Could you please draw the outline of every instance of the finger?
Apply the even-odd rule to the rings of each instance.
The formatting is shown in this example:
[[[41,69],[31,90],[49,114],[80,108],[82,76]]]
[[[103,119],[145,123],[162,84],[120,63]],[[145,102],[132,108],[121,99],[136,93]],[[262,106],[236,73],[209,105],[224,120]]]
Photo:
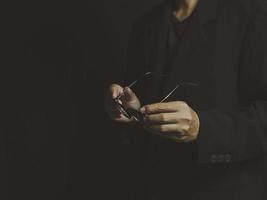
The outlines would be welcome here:
[[[107,110],[112,107],[112,108],[116,107],[115,104],[114,99],[115,99],[119,96],[122,91],[123,93],[123,91],[122,87],[116,84],[112,84],[107,92],[105,100],[105,104],[106,110]]]
[[[162,125],[154,125],[145,127],[146,129],[151,131],[155,133],[164,134],[162,135],[177,134],[182,136],[186,136],[190,127],[188,124],[164,124]]]
[[[132,108],[136,110],[139,110],[140,108],[140,102],[138,98],[134,92],[129,88],[126,87],[124,90],[124,94],[121,96],[121,100],[124,107],[127,108]]]
[[[185,125],[185,128],[180,127],[174,127],[174,125],[162,125],[158,126],[153,126],[145,127],[146,130],[153,133],[169,139],[179,143],[187,143],[191,142],[195,140],[195,137],[187,134],[184,130],[186,127]]]
[[[112,84],[110,87],[109,91],[112,98],[114,99],[121,95],[123,93],[123,89],[120,85],[116,84]]]
[[[179,122],[179,115],[176,111],[175,113],[164,113],[158,114],[146,115],[144,119],[145,126],[146,125],[153,125],[170,124],[175,124]]]
[[[124,87],[123,93],[124,91],[122,98],[121,96],[122,101],[127,102],[135,101],[137,98],[137,97],[133,91],[128,87],[126,87],[125,89]]]
[[[114,99],[110,99],[106,101],[106,107],[117,108],[118,103],[119,104],[122,105],[122,101],[117,99],[116,100]]]
[[[116,112],[120,113],[116,106],[116,101],[115,103],[114,99],[108,98],[106,98],[105,105],[106,111],[109,112]]]
[[[167,138],[179,143],[189,143],[195,141],[196,138],[192,136],[179,136],[181,137],[177,136],[169,135],[171,136],[164,136]]]
[[[146,130],[150,132],[161,136],[175,141],[179,141],[183,139],[184,139],[185,136],[179,132],[173,131],[174,130],[177,128],[173,127],[167,125],[166,127],[166,125],[161,127],[159,126],[157,126],[145,127]],[[169,131],[171,132],[168,132]]]
[[[172,135],[168,136],[163,136],[169,139],[178,143],[186,143],[192,141],[192,139],[186,136],[179,136]]]
[[[177,132],[177,125],[175,124],[165,124],[161,125],[152,125],[145,128],[155,133],[162,134]]]
[[[154,114],[163,113],[176,112],[180,110],[182,105],[184,105],[184,102],[177,101],[173,102],[163,103],[159,103],[143,106],[140,111],[145,114]]]

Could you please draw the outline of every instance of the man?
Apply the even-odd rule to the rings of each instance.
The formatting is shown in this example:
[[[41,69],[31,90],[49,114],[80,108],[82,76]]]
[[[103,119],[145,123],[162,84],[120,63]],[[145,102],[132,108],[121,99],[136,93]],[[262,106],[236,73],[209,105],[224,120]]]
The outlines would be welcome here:
[[[118,122],[129,124],[129,133],[135,140],[136,150],[139,160],[137,175],[137,188],[136,199],[210,199],[214,200],[221,199],[246,199],[261,200],[266,199],[267,179],[266,159],[267,143],[267,0],[167,0],[134,23],[129,44],[128,61],[126,72],[126,80],[127,84],[146,72],[151,72],[168,76],[160,79],[161,75],[142,82],[142,86],[138,88],[127,87],[116,84],[111,85],[106,100],[106,108],[111,118]],[[193,82],[194,86],[184,84],[176,90],[177,83]]]

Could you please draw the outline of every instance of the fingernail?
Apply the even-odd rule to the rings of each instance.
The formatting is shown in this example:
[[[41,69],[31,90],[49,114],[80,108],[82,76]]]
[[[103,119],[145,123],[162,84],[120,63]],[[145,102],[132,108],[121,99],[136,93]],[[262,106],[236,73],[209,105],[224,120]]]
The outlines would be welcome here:
[[[145,107],[142,107],[140,110],[141,113],[145,113],[146,110]]]

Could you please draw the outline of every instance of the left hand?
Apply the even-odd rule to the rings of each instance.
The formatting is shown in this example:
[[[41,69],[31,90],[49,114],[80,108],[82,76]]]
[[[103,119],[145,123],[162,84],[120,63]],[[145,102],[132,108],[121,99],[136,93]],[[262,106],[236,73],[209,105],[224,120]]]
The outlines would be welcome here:
[[[145,116],[144,121],[144,128],[153,133],[161,135],[170,139],[172,139],[178,142],[190,142],[196,140],[198,136],[200,124],[198,116],[194,110],[186,103],[181,101],[173,101],[175,102],[161,103],[143,106],[140,110]]]

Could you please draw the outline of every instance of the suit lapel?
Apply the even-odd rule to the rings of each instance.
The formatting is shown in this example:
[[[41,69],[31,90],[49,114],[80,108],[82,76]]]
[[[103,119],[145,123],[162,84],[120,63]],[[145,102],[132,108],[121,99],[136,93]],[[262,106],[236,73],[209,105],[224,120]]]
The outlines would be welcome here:
[[[170,75],[165,84],[163,91],[164,94],[168,94],[178,83],[183,82],[191,82],[199,84],[199,74],[197,73],[200,69],[194,70],[208,63],[207,59],[211,59],[208,54],[211,53],[209,46],[208,30],[206,30],[206,25],[210,22],[216,19],[217,12],[217,8],[218,0],[200,0],[197,10],[196,15],[196,19],[189,26],[194,27],[193,32],[191,28],[187,29],[185,33],[179,48],[175,54],[175,56],[171,66]],[[181,100],[186,100],[183,96]]]
[[[192,60],[198,60],[205,51],[205,45],[207,44],[208,36],[206,33],[206,25],[211,21],[215,20],[217,15],[218,1],[220,0],[199,0],[197,15],[197,20],[194,20],[194,24],[196,32],[190,32],[186,33],[178,52],[176,52],[176,59],[179,59],[180,66],[171,66],[171,71],[163,89],[163,93],[166,94],[174,88],[178,82],[187,82],[185,81],[195,82],[196,77],[192,76],[192,69],[197,66],[192,65]],[[149,71],[160,73],[166,64],[167,58],[167,48],[169,25],[171,19],[172,5],[172,1],[168,1],[160,6],[153,16],[151,22],[146,24],[145,42],[144,46],[145,50],[146,66]],[[151,79],[154,81],[149,81],[146,87],[145,103],[150,103],[159,101],[159,96],[162,85],[159,79]]]
[[[162,69],[166,62],[167,51],[166,50],[167,46],[168,34],[168,28],[170,20],[171,14],[171,1],[159,6],[159,10],[155,12],[155,16],[150,24],[147,24],[145,42],[145,55],[147,63],[148,69],[149,71],[156,72],[157,74],[161,73]],[[158,96],[158,88],[160,87],[160,83],[158,78],[153,77],[150,82],[148,81],[146,92],[146,101],[150,103],[156,101]]]

